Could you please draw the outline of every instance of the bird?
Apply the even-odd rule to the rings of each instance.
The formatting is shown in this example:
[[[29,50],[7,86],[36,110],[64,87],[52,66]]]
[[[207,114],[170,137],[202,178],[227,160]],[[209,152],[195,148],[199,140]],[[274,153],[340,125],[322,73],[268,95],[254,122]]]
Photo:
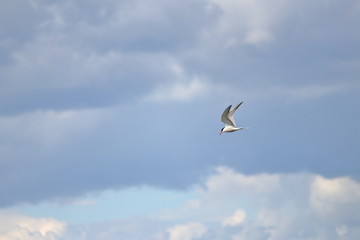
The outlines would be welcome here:
[[[221,120],[224,124],[225,122],[225,127],[222,128],[219,135],[220,135],[224,132],[232,132],[244,129],[244,127],[237,127],[235,123],[234,116],[233,118],[234,113],[243,102],[242,102],[237,105],[230,111],[232,105],[228,106],[224,111],[221,116]]]

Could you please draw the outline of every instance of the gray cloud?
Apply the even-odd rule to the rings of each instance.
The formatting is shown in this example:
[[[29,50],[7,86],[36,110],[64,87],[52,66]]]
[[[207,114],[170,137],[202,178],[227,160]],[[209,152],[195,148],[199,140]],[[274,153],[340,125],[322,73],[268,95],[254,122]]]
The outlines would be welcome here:
[[[190,1],[174,2],[110,1],[52,1],[2,2],[0,42],[1,55],[0,76],[0,160],[2,206],[14,204],[24,201],[34,202],[64,196],[76,196],[89,191],[145,184],[173,188],[185,188],[202,176],[214,165],[224,164],[247,173],[308,171],[330,176],[348,175],[358,178],[359,98],[359,32],[357,24],[360,14],[356,1],[334,1],[318,3],[273,1],[271,7],[260,1],[254,1],[252,6],[242,1]],[[221,126],[219,115],[226,106],[240,101],[246,101],[238,113],[239,123],[252,128],[239,134],[227,135],[220,138],[216,135]]]
[[[26,10],[39,18],[34,25],[33,35],[26,34],[28,38],[7,54],[8,58],[12,60],[9,64],[3,65],[0,71],[2,78],[2,110],[5,112],[29,110],[33,109],[86,107],[107,105],[137,97],[150,89],[154,83],[171,78],[168,74],[167,62],[175,57],[171,54],[177,49],[185,48],[197,41],[198,33],[211,22],[212,16],[205,11],[203,2],[196,3],[184,2],[178,4],[161,1],[157,3],[147,4],[140,1],[134,2],[124,2],[108,1],[101,4],[94,2],[54,2],[50,4],[39,1],[30,1]],[[2,39],[6,48],[6,42],[9,37],[16,38],[15,34],[23,29],[11,28],[11,31],[3,35]],[[24,7],[20,4],[12,9],[14,16],[22,11]]]
[[[181,236],[190,239],[212,239],[216,238],[229,239],[287,239],[295,237],[299,239],[356,239],[359,228],[355,215],[346,209],[355,209],[359,207],[360,199],[358,194],[360,189],[359,183],[349,178],[343,178],[327,179],[319,175],[301,174],[288,174],[284,175],[274,174],[243,175],[230,169],[220,167],[215,174],[207,178],[198,189],[199,197],[199,204],[193,205],[174,210],[173,219],[179,219],[183,224],[173,224],[166,228],[169,235],[164,234],[162,239],[176,239]],[[240,210],[247,214],[242,219],[232,226],[220,224],[230,216],[235,214]],[[329,211],[324,208],[330,208],[334,211]],[[155,232],[151,236],[155,235]]]

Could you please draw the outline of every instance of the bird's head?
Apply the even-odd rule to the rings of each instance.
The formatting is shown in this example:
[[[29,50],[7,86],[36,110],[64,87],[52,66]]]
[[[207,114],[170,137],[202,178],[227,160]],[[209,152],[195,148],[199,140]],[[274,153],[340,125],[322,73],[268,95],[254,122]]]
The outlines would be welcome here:
[[[219,135],[221,135],[223,132],[224,126],[221,130]]]

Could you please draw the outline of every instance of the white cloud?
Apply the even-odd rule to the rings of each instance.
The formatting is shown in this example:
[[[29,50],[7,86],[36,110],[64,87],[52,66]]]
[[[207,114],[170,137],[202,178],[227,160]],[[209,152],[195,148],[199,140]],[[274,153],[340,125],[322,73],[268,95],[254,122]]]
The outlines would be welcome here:
[[[245,221],[246,217],[246,212],[243,210],[241,209],[234,211],[233,215],[223,220],[222,225],[225,226],[237,226],[241,224]]]
[[[154,92],[144,98],[145,100],[162,101],[166,101],[170,100],[177,101],[188,101],[198,97],[200,97],[207,93],[208,87],[206,83],[197,78],[194,78],[188,82],[178,81],[174,83],[167,86],[162,85],[156,88]]]
[[[8,214],[0,213],[0,240],[19,240],[17,239],[26,240],[50,240],[61,239],[62,234],[66,231],[66,224],[57,220],[49,218],[33,218],[25,216],[18,215],[12,214]]]
[[[205,233],[206,233],[207,229],[203,224],[194,222],[193,222],[185,224],[179,225],[178,225],[168,228],[169,238],[169,240],[190,240],[202,237]]]
[[[360,231],[359,217],[354,213],[354,209],[360,209],[360,184],[349,178],[339,178],[329,179],[322,176],[310,174],[265,174],[245,175],[225,167],[218,167],[216,173],[210,176],[201,184],[196,187],[200,204],[195,208],[190,209],[182,208],[172,218],[184,219],[200,222],[208,227],[208,232],[215,232],[220,238],[229,239],[265,239],[284,240],[289,238],[322,240],[335,239],[339,236],[345,239],[357,239],[352,237]]]
[[[242,194],[246,193],[246,195],[256,195],[260,196],[262,195],[266,196],[272,194],[278,190],[280,186],[280,175],[262,174],[248,176],[237,172],[229,168],[223,167],[217,168],[217,173],[209,177],[205,183],[205,189],[200,188],[199,192],[203,197],[207,199],[211,199],[212,204],[220,205],[224,202],[224,198],[228,198],[228,195],[234,195],[234,200],[238,201]],[[260,199],[256,201],[262,201]]]
[[[311,205],[319,216],[323,217],[327,219],[343,219],[349,217],[353,213],[354,209],[360,209],[360,183],[357,182],[347,177],[339,178],[329,179],[319,176],[317,176],[314,180],[311,186],[309,200]],[[354,213],[353,217],[355,220],[360,221],[360,215]]]
[[[203,96],[208,93],[211,88],[211,85],[207,83],[202,79],[196,76],[189,76],[189,75],[182,65],[173,60],[169,60],[168,67],[170,73],[172,78],[171,81],[159,83],[151,93],[147,95],[143,98],[144,100],[159,101],[170,101],[168,100],[177,101],[187,101]]]
[[[218,239],[250,239],[259,240],[263,239],[282,240],[294,239],[305,240],[333,240],[337,239],[356,240],[360,232],[359,217],[356,210],[360,208],[360,183],[348,177],[336,178],[327,178],[319,175],[302,173],[294,174],[262,174],[246,175],[226,167],[218,167],[215,172],[197,185],[195,185],[189,194],[189,199],[185,198],[182,206],[156,213],[151,216],[124,219],[118,221],[96,224],[71,226],[64,236],[88,236],[81,239],[95,239],[89,236],[107,236],[107,239],[118,239],[120,235],[130,239],[168,240]],[[51,231],[57,234],[61,234],[64,228],[55,222],[42,220],[40,228],[36,228],[40,235],[53,236],[47,232]],[[51,224],[46,226],[45,222]]]

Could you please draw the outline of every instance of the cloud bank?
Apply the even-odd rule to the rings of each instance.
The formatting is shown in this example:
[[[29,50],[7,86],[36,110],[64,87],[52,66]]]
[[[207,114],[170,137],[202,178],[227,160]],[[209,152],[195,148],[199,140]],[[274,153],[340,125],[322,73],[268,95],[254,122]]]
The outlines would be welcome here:
[[[360,183],[348,177],[334,178],[326,178],[319,175],[303,173],[293,174],[263,174],[245,175],[227,167],[217,167],[214,172],[191,188],[192,198],[185,200],[180,207],[161,211],[151,216],[140,216],[97,223],[71,225],[50,219],[33,219],[25,217],[6,215],[1,216],[2,222],[7,218],[12,219],[3,226],[0,237],[11,239],[18,234],[25,234],[24,231],[37,232],[39,239],[61,239],[65,238],[88,239],[97,239],[101,238],[112,239],[124,238],[129,239],[150,239],[154,240],[201,239],[272,239],[276,240],[295,239],[357,239],[360,233],[359,216],[356,211],[360,206]]]

